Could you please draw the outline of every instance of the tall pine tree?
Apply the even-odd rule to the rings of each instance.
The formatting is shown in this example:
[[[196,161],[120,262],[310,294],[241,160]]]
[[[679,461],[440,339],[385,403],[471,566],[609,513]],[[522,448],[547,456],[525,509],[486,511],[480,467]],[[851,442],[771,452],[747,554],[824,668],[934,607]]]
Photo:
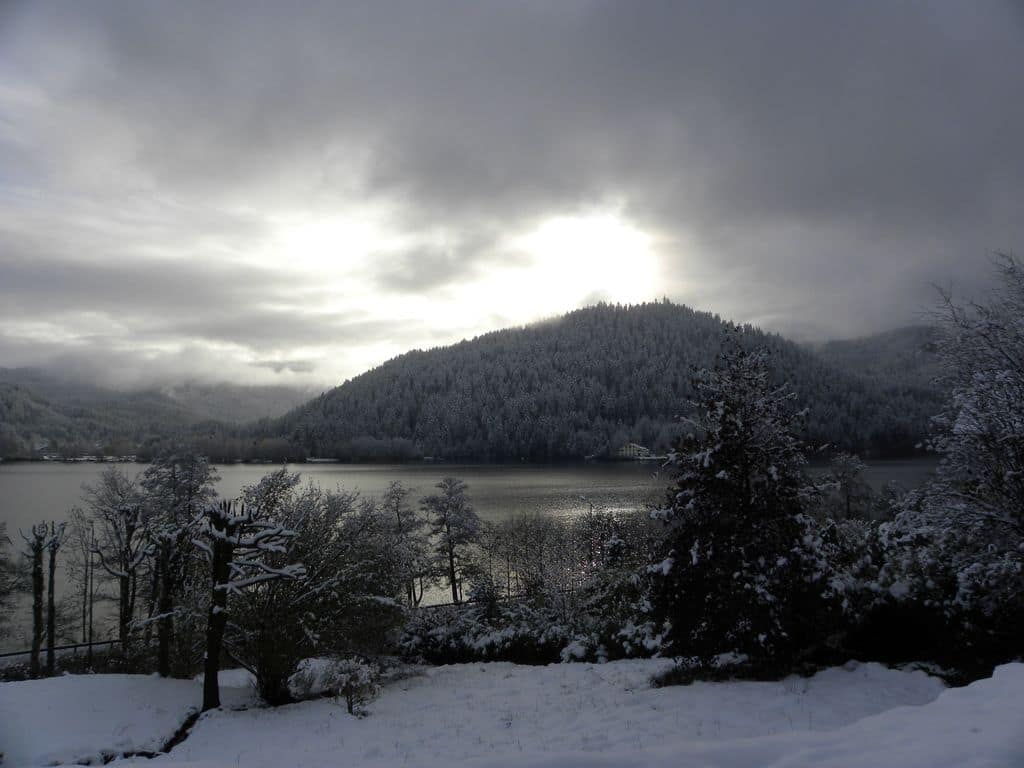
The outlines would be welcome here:
[[[663,561],[653,567],[653,613],[665,629],[665,650],[678,657],[693,657],[709,665],[721,654],[746,659],[756,671],[771,672],[788,668],[819,634],[819,615],[827,608],[825,566],[815,555],[817,536],[813,520],[803,512],[808,486],[804,472],[805,460],[799,435],[804,414],[795,411],[793,391],[771,385],[766,350],[746,348],[743,331],[732,328],[714,369],[702,371],[693,383],[696,396],[690,430],[678,441],[673,457],[680,471],[664,514],[669,525]]]

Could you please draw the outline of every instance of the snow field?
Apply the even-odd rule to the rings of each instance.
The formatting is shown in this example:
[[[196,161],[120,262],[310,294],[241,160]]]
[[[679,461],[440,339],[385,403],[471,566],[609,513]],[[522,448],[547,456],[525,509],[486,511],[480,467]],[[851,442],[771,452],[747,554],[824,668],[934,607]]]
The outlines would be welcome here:
[[[130,752],[159,750],[175,733],[188,716],[197,711],[201,700],[201,681],[162,679],[155,675],[106,674],[102,675],[69,675],[33,681],[0,683],[0,751],[3,755],[2,767],[39,766],[63,763],[102,763],[105,758]],[[252,700],[249,674],[230,671],[219,676],[226,704],[239,705]]]
[[[812,677],[770,682],[699,683],[689,686],[651,689],[648,678],[668,664],[662,660],[636,660],[600,664],[563,664],[536,668],[503,663],[457,665],[422,669],[419,674],[387,684],[365,718],[350,717],[342,706],[327,698],[283,707],[215,711],[200,718],[189,737],[166,756],[115,762],[154,768],[244,766],[259,768],[358,766],[486,766],[490,768],[691,768],[1021,768],[1024,759],[1024,663],[1001,666],[992,678],[953,690],[921,671],[892,670],[876,664],[853,664],[825,670]],[[45,681],[0,684],[0,747],[9,753],[3,768],[158,747],[200,700],[198,683],[141,676],[68,676]],[[245,674],[230,674],[225,682],[238,686],[225,697],[231,705],[250,697]],[[10,750],[12,736],[20,740],[17,752]]]

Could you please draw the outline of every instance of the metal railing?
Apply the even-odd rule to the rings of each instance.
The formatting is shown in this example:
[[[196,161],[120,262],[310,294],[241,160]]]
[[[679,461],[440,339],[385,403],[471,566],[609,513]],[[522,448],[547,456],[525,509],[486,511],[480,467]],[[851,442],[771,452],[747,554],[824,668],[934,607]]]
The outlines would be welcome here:
[[[112,640],[96,641],[89,643],[83,643],[67,644],[54,646],[54,651],[73,650],[81,648],[85,648],[117,645],[121,641],[117,639]],[[0,658],[9,658],[24,655],[31,655],[32,649],[27,650],[0,653]],[[44,656],[48,649],[43,646],[40,650],[40,656]]]

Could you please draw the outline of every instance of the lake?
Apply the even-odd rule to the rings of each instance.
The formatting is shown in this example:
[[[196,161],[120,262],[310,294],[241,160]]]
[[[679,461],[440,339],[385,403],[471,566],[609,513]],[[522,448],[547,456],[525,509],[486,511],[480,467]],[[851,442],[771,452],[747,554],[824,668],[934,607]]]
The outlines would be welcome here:
[[[519,514],[574,515],[586,511],[590,504],[611,511],[625,511],[661,503],[672,474],[655,463],[626,462],[565,465],[462,465],[437,463],[382,465],[305,464],[288,466],[290,470],[300,472],[304,480],[328,488],[339,487],[378,497],[391,481],[398,480],[412,490],[411,501],[433,492],[433,487],[443,476],[454,475],[468,483],[468,494],[479,515],[486,520],[499,520]],[[16,547],[20,547],[19,529],[26,530],[34,523],[45,520],[64,521],[70,508],[81,503],[82,484],[93,483],[108,465],[96,463],[32,463],[0,463],[0,522],[6,522],[8,535]],[[918,485],[935,465],[932,460],[874,462],[866,472],[867,479],[876,489],[892,481],[908,488]],[[219,465],[217,491],[222,497],[231,498],[277,467],[270,465]],[[15,636],[0,642],[0,647],[27,647],[20,629]],[[133,478],[146,469],[143,464],[118,464],[120,469]],[[58,596],[62,591],[64,579],[58,573]]]

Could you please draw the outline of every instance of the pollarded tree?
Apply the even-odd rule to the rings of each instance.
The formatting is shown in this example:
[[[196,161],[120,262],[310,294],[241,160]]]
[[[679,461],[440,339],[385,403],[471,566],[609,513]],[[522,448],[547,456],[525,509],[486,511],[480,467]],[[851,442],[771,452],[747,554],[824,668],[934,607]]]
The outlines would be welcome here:
[[[421,499],[421,507],[428,516],[435,541],[435,553],[449,583],[453,602],[458,604],[462,599],[462,589],[470,546],[475,543],[480,534],[481,522],[466,496],[467,484],[461,480],[453,477],[445,477],[436,485],[440,492]]]
[[[246,494],[246,502],[236,505],[229,501],[209,505],[202,513],[195,543],[208,557],[210,565],[210,598],[208,611],[204,668],[203,711],[220,706],[218,675],[229,613],[229,598],[277,579],[296,579],[304,577],[305,570],[301,563],[289,562],[279,564],[273,561],[273,556],[287,552],[289,543],[297,534],[272,516],[293,485],[283,469],[266,477]]]
[[[732,329],[715,369],[702,371],[693,384],[697,397],[690,431],[682,436],[672,456],[680,474],[663,513],[669,524],[663,561],[652,567],[654,616],[664,629],[665,650],[678,657],[695,657],[706,664],[722,653],[747,660],[760,671],[787,666],[804,650],[825,606],[825,575],[813,549],[816,538],[813,520],[803,512],[807,490],[801,439],[803,415],[794,410],[794,395],[788,388],[771,386],[766,350],[746,350],[742,331]]]

